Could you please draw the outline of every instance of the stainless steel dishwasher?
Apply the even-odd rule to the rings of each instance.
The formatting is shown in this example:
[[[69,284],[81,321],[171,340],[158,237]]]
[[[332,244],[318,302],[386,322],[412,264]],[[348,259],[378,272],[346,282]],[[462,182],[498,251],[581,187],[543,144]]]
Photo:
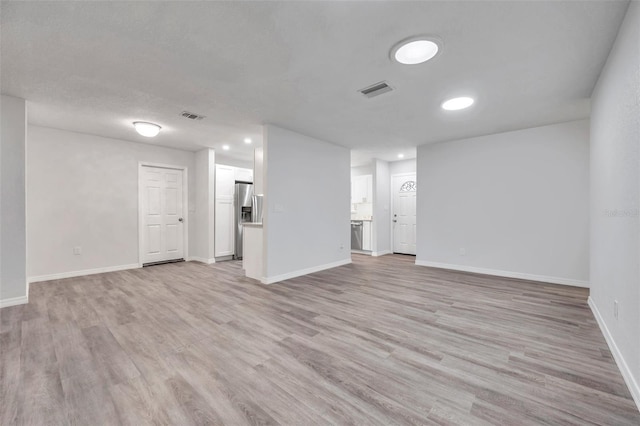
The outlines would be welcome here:
[[[362,250],[363,232],[363,221],[351,220],[351,250]]]

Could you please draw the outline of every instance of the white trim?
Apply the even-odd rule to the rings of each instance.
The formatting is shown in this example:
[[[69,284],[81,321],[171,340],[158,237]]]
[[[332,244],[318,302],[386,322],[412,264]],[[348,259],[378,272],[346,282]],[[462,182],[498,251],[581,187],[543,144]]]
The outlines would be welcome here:
[[[304,269],[291,272],[275,276],[269,277],[263,277],[260,281],[264,284],[271,284],[285,280],[317,272],[324,270],[333,268],[349,264],[353,263],[352,262],[351,258],[335,262]]]
[[[61,273],[37,276],[29,277],[27,281],[30,283],[48,281],[53,280],[69,278],[97,274],[111,272],[134,269],[141,267],[137,264],[130,264],[99,268],[89,269],[74,271],[65,272]]]
[[[142,167],[154,167],[165,168],[175,170],[181,170],[183,173],[183,216],[184,220],[183,239],[183,258],[188,260],[189,256],[188,248],[189,244],[188,238],[189,230],[188,185],[188,167],[149,162],[143,161],[139,161],[138,164],[138,263],[137,267],[143,267],[143,249],[142,244],[143,234],[142,236],[143,228],[142,203],[143,194],[142,175]]]
[[[639,410],[640,410],[640,387],[633,375],[622,354],[616,344],[609,330],[594,301],[591,296],[589,296],[588,303],[612,354],[631,394]]]
[[[188,261],[194,261],[206,264],[212,264],[216,262],[215,259],[216,258],[207,259],[193,256],[189,258]]]
[[[419,266],[423,266],[467,272],[489,275],[512,278],[556,284],[587,288],[589,288],[589,282],[585,281],[567,278],[549,276],[515,272],[467,266],[463,265],[447,264],[435,262],[419,260],[416,260],[415,264]]]
[[[21,297],[17,297],[1,300],[0,301],[0,308],[2,308],[19,305],[28,303],[28,296],[19,296]]]
[[[389,254],[392,254],[392,251],[390,250],[384,250],[380,251],[375,251],[370,254],[374,257],[376,257],[381,256]]]

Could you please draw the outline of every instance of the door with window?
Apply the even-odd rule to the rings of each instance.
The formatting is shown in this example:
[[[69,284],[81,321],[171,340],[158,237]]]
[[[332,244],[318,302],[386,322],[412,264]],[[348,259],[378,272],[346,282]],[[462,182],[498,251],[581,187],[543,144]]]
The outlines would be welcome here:
[[[393,209],[392,207],[393,251],[396,253],[416,255],[416,175],[415,174],[397,175],[392,177]]]
[[[141,187],[140,195],[141,221],[141,263],[146,264],[184,259],[184,237],[183,174],[184,170],[159,167],[141,166],[140,171],[141,175],[140,179]]]

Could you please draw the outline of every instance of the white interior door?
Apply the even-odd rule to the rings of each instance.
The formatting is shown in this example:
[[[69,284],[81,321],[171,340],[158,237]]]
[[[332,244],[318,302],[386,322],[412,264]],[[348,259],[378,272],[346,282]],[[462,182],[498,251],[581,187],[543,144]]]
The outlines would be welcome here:
[[[393,230],[394,242],[393,251],[397,253],[416,255],[416,174],[411,175],[395,176],[392,177],[393,209]]]
[[[141,260],[143,264],[183,259],[184,255],[183,174],[183,170],[144,166],[141,169],[141,223],[142,227],[141,238]]]

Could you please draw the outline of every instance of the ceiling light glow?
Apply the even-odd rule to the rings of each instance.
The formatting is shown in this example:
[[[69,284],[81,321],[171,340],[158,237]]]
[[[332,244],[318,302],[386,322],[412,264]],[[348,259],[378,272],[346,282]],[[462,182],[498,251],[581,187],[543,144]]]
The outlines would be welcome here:
[[[425,39],[415,39],[409,41],[401,42],[392,49],[392,57],[398,62],[402,64],[411,65],[419,64],[427,61],[433,58],[438,53],[439,49],[438,45],[433,41]]]
[[[245,138],[244,141],[245,144],[250,144],[252,143],[252,139],[250,138]]]
[[[147,137],[153,137],[157,136],[161,129],[161,126],[153,123],[145,122],[134,122],[133,124],[137,132],[141,135]]]
[[[469,107],[474,104],[474,99],[470,97],[456,97],[458,98],[453,98],[446,101],[442,103],[441,107],[445,110],[450,111],[454,111],[464,109]]]
[[[400,159],[404,158],[404,154],[401,153],[396,156]]]
[[[225,145],[222,146],[222,149],[226,151],[228,151],[230,148],[230,146],[225,144]]]

